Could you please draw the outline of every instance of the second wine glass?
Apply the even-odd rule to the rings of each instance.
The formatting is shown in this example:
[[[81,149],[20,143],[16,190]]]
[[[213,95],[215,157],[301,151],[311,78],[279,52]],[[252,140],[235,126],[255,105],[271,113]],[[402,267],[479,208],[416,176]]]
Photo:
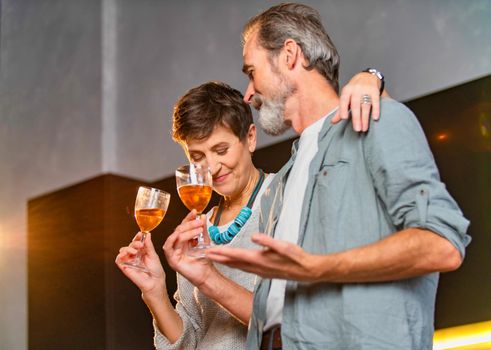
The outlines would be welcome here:
[[[143,243],[147,234],[156,227],[158,226],[163,219],[167,211],[170,199],[170,194],[164,191],[154,188],[144,186],[140,186],[137,195],[135,203],[135,218],[142,234],[141,237],[141,242]],[[142,263],[142,249],[136,255],[133,261],[129,261],[123,264],[129,267],[150,273],[146,266]]]
[[[207,206],[211,198],[213,181],[211,172],[208,166],[199,164],[188,164],[180,167],[176,170],[176,183],[179,196],[186,207],[190,210],[196,210],[198,215],[196,220],[199,220],[199,216]],[[210,246],[205,243],[203,233],[200,233],[197,238],[197,241],[195,245],[191,247],[188,254],[192,256],[202,257],[206,255],[202,251]]]

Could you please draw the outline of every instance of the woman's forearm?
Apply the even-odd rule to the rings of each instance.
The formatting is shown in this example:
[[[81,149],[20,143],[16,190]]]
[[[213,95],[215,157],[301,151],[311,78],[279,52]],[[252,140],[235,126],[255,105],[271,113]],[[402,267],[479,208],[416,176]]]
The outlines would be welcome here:
[[[250,291],[222,275],[218,271],[209,277],[203,285],[199,286],[200,291],[209,298],[213,300],[229,312],[232,316],[245,325],[248,324],[252,311],[253,297]]]
[[[152,314],[158,328],[163,335],[172,343],[176,342],[181,336],[183,332],[183,322],[179,315],[175,310],[169,299],[167,293],[163,293],[159,296],[148,295],[142,294],[142,298]]]

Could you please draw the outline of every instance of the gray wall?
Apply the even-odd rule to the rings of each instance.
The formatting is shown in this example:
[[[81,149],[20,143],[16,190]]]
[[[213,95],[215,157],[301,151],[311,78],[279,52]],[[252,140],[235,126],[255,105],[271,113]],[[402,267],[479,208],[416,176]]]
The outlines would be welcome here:
[[[179,148],[169,139],[173,102],[189,88],[208,80],[223,80],[244,91],[246,81],[241,72],[240,28],[247,18],[272,4],[268,1],[249,1],[65,0],[0,0],[2,5],[0,69],[0,302],[0,349],[26,349],[26,217],[25,208],[27,199],[105,172],[110,172],[150,180],[169,175],[184,158]],[[380,0],[333,0],[329,1],[306,1],[321,12],[328,31],[342,55],[341,82],[345,83],[351,75],[367,66],[375,66],[386,74],[389,92],[396,98],[405,100],[464,82],[491,73],[491,0],[430,0],[426,1]],[[281,140],[260,135],[260,146]]]
[[[0,350],[26,349],[27,322],[26,297],[26,202],[28,198],[92,176],[101,171],[101,120],[100,116],[101,94],[101,49],[100,38],[101,26],[99,1],[71,1],[3,0],[2,5],[1,32],[0,139]]]

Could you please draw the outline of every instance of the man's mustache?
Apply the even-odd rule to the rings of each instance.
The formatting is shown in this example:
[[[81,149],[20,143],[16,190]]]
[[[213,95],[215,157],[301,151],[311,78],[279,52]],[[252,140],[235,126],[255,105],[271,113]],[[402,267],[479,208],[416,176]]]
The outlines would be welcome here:
[[[259,94],[254,94],[251,101],[251,105],[258,111],[259,111],[263,103],[263,99],[261,95]]]

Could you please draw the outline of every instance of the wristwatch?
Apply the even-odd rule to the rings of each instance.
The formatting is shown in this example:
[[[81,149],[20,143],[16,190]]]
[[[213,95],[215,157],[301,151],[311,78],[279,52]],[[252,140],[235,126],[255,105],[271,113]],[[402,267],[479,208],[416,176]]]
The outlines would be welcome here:
[[[374,68],[368,68],[364,70],[361,72],[366,72],[375,75],[381,82],[380,90],[380,95],[381,95],[384,89],[385,85],[385,81],[384,76],[381,72]]]

